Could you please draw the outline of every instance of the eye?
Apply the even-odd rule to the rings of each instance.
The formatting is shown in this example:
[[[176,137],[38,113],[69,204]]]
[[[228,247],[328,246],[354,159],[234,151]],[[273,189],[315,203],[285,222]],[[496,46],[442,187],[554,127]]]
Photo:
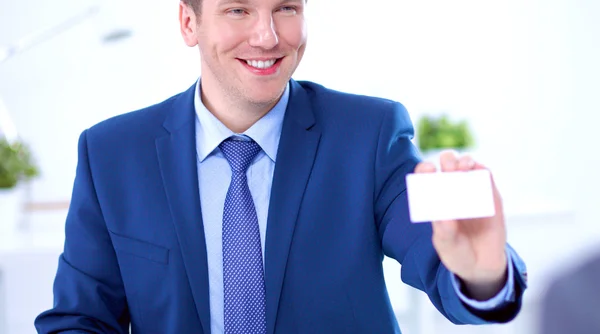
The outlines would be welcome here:
[[[285,12],[283,13],[295,14],[297,10],[296,7],[292,6],[285,6],[280,8],[280,11]]]
[[[240,8],[235,8],[227,11],[227,14],[234,16],[242,16],[247,12],[244,9]]]

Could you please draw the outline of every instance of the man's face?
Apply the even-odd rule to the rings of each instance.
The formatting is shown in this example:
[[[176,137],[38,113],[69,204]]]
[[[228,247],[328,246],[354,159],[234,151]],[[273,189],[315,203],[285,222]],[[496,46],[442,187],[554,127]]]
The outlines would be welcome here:
[[[289,80],[299,64],[304,53],[307,38],[306,25],[304,14],[305,0],[202,0],[201,12],[196,18],[190,18],[191,31],[183,36],[189,46],[198,44],[200,51],[203,90],[220,91],[220,94],[258,104],[273,103],[279,98]]]

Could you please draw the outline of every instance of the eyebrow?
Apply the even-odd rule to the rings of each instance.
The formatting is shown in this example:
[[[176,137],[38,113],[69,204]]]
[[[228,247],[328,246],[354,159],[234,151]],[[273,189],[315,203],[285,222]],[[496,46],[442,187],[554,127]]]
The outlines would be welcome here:
[[[251,2],[248,0],[221,0],[219,1],[218,1],[217,5],[220,6],[231,4],[247,4]]]
[[[221,0],[216,4],[219,6],[227,5],[232,4],[239,4],[246,5],[251,3],[255,1],[251,0]],[[280,5],[290,3],[301,3],[305,1],[306,0],[281,0],[278,5]]]
[[[304,0],[281,0],[279,4],[282,5],[280,4],[293,3],[303,3],[306,1]]]

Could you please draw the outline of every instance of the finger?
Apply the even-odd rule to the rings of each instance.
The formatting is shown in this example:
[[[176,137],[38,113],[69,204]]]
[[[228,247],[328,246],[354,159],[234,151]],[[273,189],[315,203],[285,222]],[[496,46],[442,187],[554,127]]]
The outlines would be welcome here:
[[[494,196],[496,211],[497,215],[498,214],[503,212],[503,202],[502,197],[495,182],[493,174],[492,174],[490,170],[490,174]],[[478,162],[475,162],[475,167],[474,165],[473,169],[478,170],[488,170],[489,172],[489,168],[482,164]]]
[[[440,163],[441,171],[444,172],[452,172],[457,170],[458,166],[458,160],[456,152],[452,150],[446,150],[441,153],[440,154]]]
[[[434,231],[435,232],[439,232],[439,236],[443,238],[452,238],[456,232],[456,231],[458,227],[458,221],[454,220],[439,220],[437,221],[433,221],[432,223],[432,227]]]
[[[428,162],[420,162],[415,168],[414,173],[434,173],[438,170],[437,169],[434,163]]]
[[[482,164],[478,162],[474,161],[474,165],[472,169],[475,170],[488,170],[490,173],[490,175],[492,183],[493,188],[496,190],[496,185],[494,179],[494,177],[491,171],[489,168]]]
[[[487,169],[489,168],[484,165],[478,162],[474,161],[474,164],[473,169],[479,170],[483,169]]]
[[[433,235],[432,240],[438,252],[442,252],[446,249],[453,246],[455,242],[458,228],[458,222],[455,220],[446,220],[444,221],[433,221],[432,223]]]
[[[457,170],[462,171],[468,171],[474,169],[474,168],[476,164],[475,160],[469,155],[464,155],[459,158],[457,165]]]

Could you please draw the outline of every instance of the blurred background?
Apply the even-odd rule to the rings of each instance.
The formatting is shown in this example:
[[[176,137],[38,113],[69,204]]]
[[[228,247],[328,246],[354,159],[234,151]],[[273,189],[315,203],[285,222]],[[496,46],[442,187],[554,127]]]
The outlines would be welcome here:
[[[485,327],[452,325],[438,314],[424,295],[401,283],[398,263],[385,259],[388,288],[404,334],[453,333],[495,333],[528,334],[537,332],[540,304],[549,283],[600,250],[600,187],[598,141],[600,75],[600,2],[596,0],[415,1],[401,0],[327,0],[308,3],[309,46],[294,79],[315,81],[334,89],[394,99],[406,105],[417,130],[416,142],[427,156],[446,146],[469,152],[492,169],[504,199],[509,241],[528,264],[529,287],[521,314],[512,323]],[[17,334],[34,333],[33,318],[52,305],[52,283],[64,236],[64,221],[69,203],[77,158],[76,146],[79,133],[103,119],[159,102],[191,86],[200,74],[198,50],[184,46],[178,27],[178,2],[174,0],[90,0],[16,1],[0,0],[0,137],[25,145],[15,159],[15,145],[0,147],[0,166],[36,176],[26,183],[0,178],[0,333]],[[35,170],[27,164],[27,153],[33,159]]]

